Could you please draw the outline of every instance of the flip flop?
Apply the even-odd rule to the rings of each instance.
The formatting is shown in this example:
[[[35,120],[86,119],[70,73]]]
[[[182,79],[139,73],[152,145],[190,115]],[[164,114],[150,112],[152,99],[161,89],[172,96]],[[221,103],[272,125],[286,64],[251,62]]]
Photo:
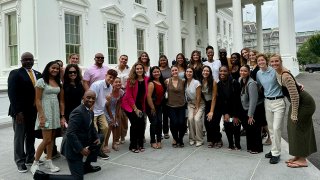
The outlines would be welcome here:
[[[294,162],[290,162],[292,163],[288,163],[287,166],[288,167],[293,168],[297,168],[308,167],[308,165],[306,164],[301,164]]]
[[[285,161],[286,164],[291,163],[292,163],[296,160],[294,158],[290,158],[292,159],[287,159],[289,160]]]

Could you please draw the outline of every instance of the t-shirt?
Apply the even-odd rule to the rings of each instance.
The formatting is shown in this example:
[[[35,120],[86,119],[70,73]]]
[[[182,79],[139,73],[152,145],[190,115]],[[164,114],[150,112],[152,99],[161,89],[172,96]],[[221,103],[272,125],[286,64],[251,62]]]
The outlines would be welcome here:
[[[186,87],[185,91],[186,95],[186,99],[188,103],[192,103],[195,104],[196,98],[196,88],[200,86],[201,86],[201,84],[198,80],[192,79],[189,85],[187,83]],[[188,82],[184,82],[186,83]]]
[[[98,116],[102,114],[104,114],[106,100],[106,96],[110,95],[112,91],[112,85],[107,85],[105,81],[106,80],[100,80],[96,82],[95,82],[91,85],[90,90],[94,91],[96,94],[96,100],[94,106],[94,116]]]
[[[213,62],[211,62],[207,61],[202,64],[209,66],[211,68],[213,77],[216,82],[219,82],[219,69],[221,66],[221,61],[219,60],[213,60]]]
[[[84,72],[83,80],[88,81],[89,81],[89,86],[93,85],[91,84],[99,80],[101,80],[105,79],[105,75],[108,73],[106,72],[110,69],[106,66],[102,66],[101,68],[95,65],[94,65],[90,67]]]

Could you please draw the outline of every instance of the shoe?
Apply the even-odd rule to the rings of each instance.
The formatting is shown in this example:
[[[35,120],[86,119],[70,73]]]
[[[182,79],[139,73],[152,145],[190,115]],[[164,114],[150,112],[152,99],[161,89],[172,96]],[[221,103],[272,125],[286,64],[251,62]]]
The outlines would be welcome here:
[[[271,150],[269,153],[265,154],[265,158],[272,158],[272,155]]]
[[[23,165],[19,165],[18,168],[18,172],[21,173],[26,173],[28,170],[25,164],[21,164]]]
[[[36,180],[49,180],[49,177],[50,175],[42,171],[38,170],[36,170],[36,172],[34,174],[33,179]]]
[[[271,163],[269,164],[276,164],[280,162],[280,155],[278,156],[272,156],[269,162]]]
[[[101,151],[100,152],[98,155],[101,159],[106,160],[108,160],[110,157],[106,154]]]
[[[192,147],[195,143],[194,141],[190,141],[189,143]]]
[[[96,172],[101,170],[101,167],[100,166],[96,166],[88,165],[90,166],[85,166],[84,169],[84,174]]]
[[[182,141],[179,145],[180,148],[183,148],[184,147],[184,143]]]
[[[197,142],[196,145],[196,147],[199,147],[203,145],[203,143],[201,142]]]
[[[57,151],[56,153],[52,155],[52,159],[55,160],[53,159],[57,159],[61,157],[61,154]]]
[[[124,144],[125,142],[125,138],[121,138],[120,144]]]
[[[170,137],[170,135],[168,134],[164,134],[164,138],[167,139],[171,138]]]
[[[31,173],[34,175],[37,170],[39,170],[39,166],[38,163],[33,163],[33,164],[30,169]]]
[[[33,161],[29,161],[24,164],[27,166],[32,166],[33,165]],[[38,163],[39,165],[43,165],[44,163],[44,161],[39,160]]]
[[[52,163],[52,160],[48,159],[50,160],[46,160],[45,163],[45,167],[50,170],[50,171],[54,173],[55,172],[61,171],[60,170],[60,168],[56,166]]]

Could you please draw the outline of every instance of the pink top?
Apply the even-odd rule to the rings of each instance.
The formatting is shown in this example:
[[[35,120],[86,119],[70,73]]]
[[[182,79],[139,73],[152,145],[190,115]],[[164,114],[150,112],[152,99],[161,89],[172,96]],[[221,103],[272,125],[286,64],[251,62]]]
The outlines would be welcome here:
[[[84,72],[83,80],[88,81],[89,81],[89,88],[93,82],[97,82],[96,81],[105,79],[105,76],[107,72],[109,69],[108,67],[103,65],[100,69],[98,66],[94,65],[90,67]]]
[[[130,85],[130,81],[128,79],[126,87],[126,92],[122,99],[121,107],[126,111],[128,112],[132,112],[133,111],[132,107],[135,103],[138,92],[138,80],[136,80],[135,85],[131,87]],[[142,111],[145,112],[146,106],[146,104],[145,104],[148,92],[148,79],[150,79],[146,76],[144,77],[145,87],[145,93],[143,103],[142,105],[143,109]]]

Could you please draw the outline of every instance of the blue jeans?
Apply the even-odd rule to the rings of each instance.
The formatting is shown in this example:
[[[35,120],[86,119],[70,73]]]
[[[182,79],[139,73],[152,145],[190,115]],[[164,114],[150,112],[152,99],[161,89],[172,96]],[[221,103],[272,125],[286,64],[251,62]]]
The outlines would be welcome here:
[[[169,112],[170,124],[170,130],[172,134],[173,138],[177,143],[182,144],[183,144],[183,138],[185,133],[186,127],[185,110],[185,106],[181,106],[183,107],[168,107]]]

